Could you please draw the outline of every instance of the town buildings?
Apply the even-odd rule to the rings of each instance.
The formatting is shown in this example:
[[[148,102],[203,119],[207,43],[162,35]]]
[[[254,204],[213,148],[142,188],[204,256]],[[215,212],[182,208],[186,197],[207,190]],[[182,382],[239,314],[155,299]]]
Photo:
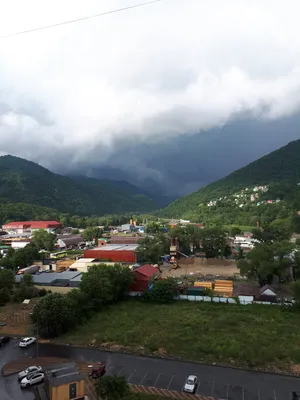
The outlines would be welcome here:
[[[137,262],[136,251],[138,244],[108,244],[103,246],[92,249],[86,250],[84,252],[84,258],[88,258],[104,260],[114,262],[122,262],[133,263]]]
[[[47,231],[52,233],[56,231],[57,229],[62,228],[62,224],[60,222],[56,221],[19,221],[15,222],[11,222],[2,226],[3,230],[10,234],[21,235],[28,235],[28,236],[32,235],[34,231],[41,229],[43,229]]]

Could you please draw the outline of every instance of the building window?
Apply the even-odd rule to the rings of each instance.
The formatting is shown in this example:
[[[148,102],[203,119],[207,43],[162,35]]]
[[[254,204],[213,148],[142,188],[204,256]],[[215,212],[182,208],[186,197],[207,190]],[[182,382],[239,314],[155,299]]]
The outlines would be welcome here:
[[[69,399],[75,399],[77,397],[76,388],[76,383],[71,383],[69,386]]]

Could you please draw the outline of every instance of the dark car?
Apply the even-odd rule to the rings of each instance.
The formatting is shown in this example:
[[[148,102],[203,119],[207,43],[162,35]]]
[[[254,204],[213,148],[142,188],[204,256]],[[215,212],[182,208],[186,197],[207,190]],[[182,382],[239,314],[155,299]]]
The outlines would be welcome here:
[[[10,341],[10,337],[8,336],[4,336],[6,337],[0,337],[0,346],[3,346],[4,344],[9,342]]]

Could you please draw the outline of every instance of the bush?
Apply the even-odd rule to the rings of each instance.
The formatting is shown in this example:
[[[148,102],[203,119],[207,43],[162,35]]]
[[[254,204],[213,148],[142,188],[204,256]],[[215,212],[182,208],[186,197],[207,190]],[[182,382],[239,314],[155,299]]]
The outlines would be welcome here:
[[[4,288],[0,289],[0,304],[3,305],[4,305],[10,301],[10,292],[8,288]]]
[[[177,281],[173,278],[168,277],[167,279],[155,281],[149,293],[148,299],[152,301],[158,302],[161,303],[168,303],[173,302],[175,297],[179,296],[179,289]]]
[[[39,297],[43,297],[47,295],[47,290],[44,288],[40,289],[39,288],[38,293]]]

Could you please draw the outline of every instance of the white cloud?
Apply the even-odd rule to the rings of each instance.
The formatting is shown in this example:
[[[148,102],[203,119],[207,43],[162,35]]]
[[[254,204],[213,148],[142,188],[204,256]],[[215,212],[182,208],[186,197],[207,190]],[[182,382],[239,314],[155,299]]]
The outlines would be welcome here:
[[[55,154],[67,154],[69,163],[80,161],[101,162],[112,152],[114,139],[134,136],[147,141],[173,135],[193,133],[223,124],[243,111],[264,118],[278,118],[300,111],[300,27],[298,20],[300,5],[299,0],[208,0],[165,0],[160,3],[60,27],[0,40],[0,129],[1,151],[19,155],[50,165]],[[137,4],[140,0],[64,0],[45,3],[37,0],[11,0],[0,14],[0,35],[103,12],[120,7]],[[106,149],[99,158],[99,151],[104,145]]]

